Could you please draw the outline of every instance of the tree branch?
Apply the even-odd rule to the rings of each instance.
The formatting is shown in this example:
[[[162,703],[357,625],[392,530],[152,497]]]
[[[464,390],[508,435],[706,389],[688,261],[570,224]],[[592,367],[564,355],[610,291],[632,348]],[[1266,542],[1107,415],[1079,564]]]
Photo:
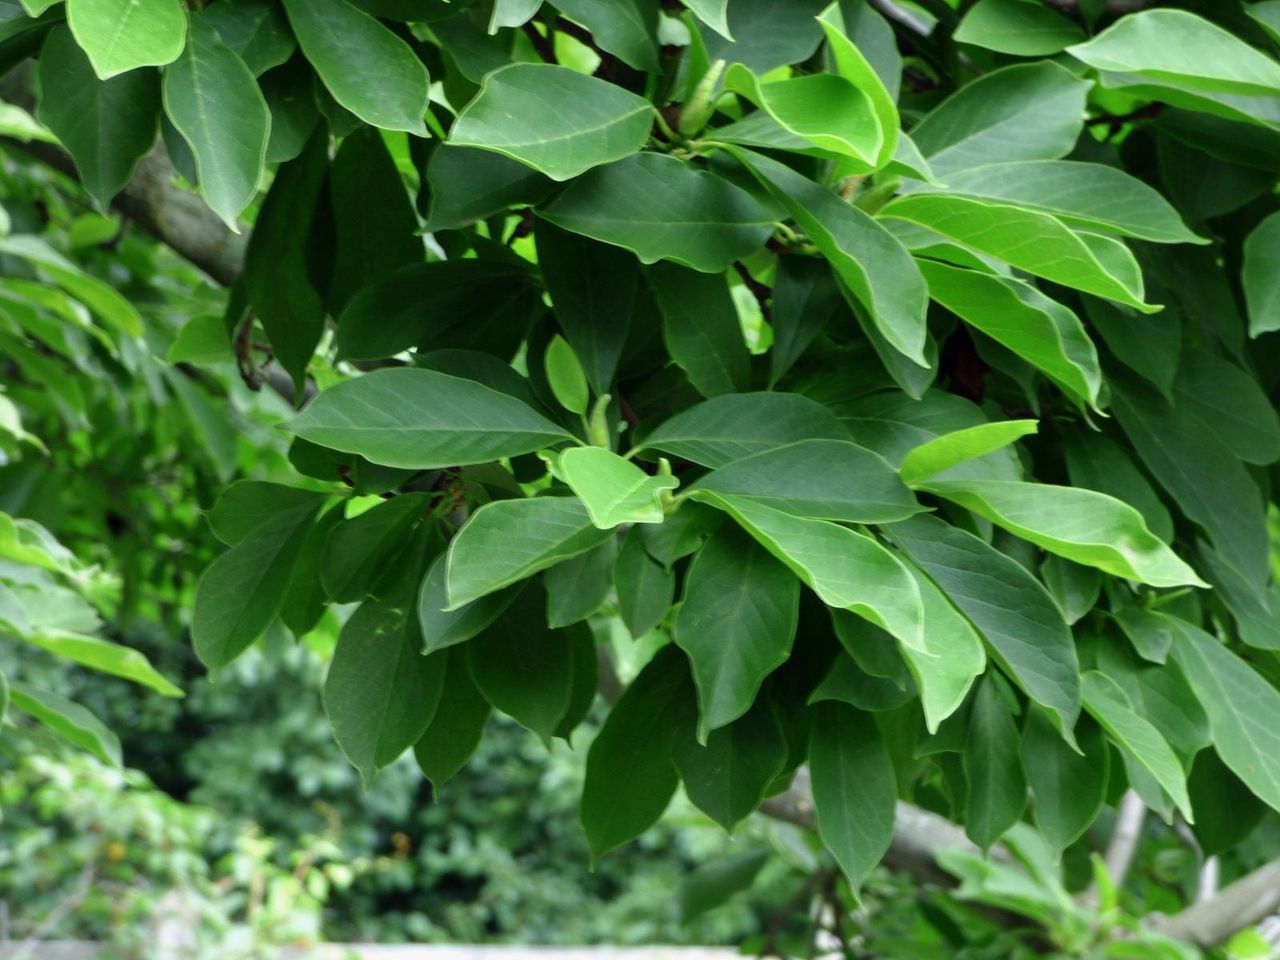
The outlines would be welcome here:
[[[1192,942],[1206,949],[1219,945],[1238,931],[1259,923],[1280,909],[1280,860],[1275,860],[1222,889],[1219,893],[1172,916],[1158,915],[1148,919],[1147,926],[1163,935]]]

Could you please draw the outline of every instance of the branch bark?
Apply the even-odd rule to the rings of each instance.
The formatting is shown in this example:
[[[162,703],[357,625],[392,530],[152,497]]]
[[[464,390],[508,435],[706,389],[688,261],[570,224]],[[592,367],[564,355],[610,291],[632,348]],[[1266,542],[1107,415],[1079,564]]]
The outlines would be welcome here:
[[[1238,931],[1259,923],[1280,910],[1280,860],[1276,860],[1232,883],[1211,898],[1195,904],[1175,915],[1160,915],[1148,919],[1147,926],[1163,935],[1192,942],[1206,949],[1219,945]]]

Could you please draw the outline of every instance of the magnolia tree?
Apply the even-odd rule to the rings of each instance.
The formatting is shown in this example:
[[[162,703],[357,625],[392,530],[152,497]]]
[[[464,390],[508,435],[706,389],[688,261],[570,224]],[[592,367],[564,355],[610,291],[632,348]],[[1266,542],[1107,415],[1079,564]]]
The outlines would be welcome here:
[[[962,894],[1047,927],[1015,949],[1183,957],[1159,931],[1210,947],[1280,907],[1280,865],[1258,866],[1245,840],[1275,829],[1280,802],[1280,605],[1272,574],[1270,466],[1280,459],[1280,337],[1280,3],[984,0],[555,0],[24,0],[3,5],[0,47],[15,102],[32,91],[35,116],[59,142],[27,146],[229,287],[224,318],[194,321],[188,336],[237,360],[245,382],[297,400],[287,431],[294,483],[233,482],[206,514],[226,550],[203,572],[190,614],[191,641],[212,673],[228,665],[278,621],[302,637],[334,606],[345,619],[323,691],[336,742],[367,781],[408,750],[437,787],[464,766],[496,710],[545,738],[571,738],[601,692],[611,707],[589,753],[580,819],[597,858],[645,833],[678,790],[728,830],[758,809],[815,828],[853,898],[881,861],[922,881],[963,880]],[[1110,939],[1116,893],[1145,809],[1204,857],[1200,905]],[[59,257],[12,235],[5,248],[102,313]],[[1107,850],[1088,896],[1073,903],[1056,871],[1061,853]],[[760,862],[747,857],[706,880],[712,898],[749,884]],[[36,717],[73,733],[84,717],[26,695]]]

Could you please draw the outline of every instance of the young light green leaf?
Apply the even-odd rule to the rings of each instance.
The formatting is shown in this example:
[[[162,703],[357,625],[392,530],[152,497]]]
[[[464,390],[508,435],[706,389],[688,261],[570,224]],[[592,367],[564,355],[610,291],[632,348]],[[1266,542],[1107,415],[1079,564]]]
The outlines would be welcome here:
[[[829,409],[799,394],[766,392],[718,396],[682,411],[661,424],[643,440],[640,447],[659,450],[713,468],[781,446],[807,439],[849,439],[848,431]]]
[[[693,491],[692,497],[725,511],[830,606],[851,610],[892,634],[904,644],[925,651],[923,635],[923,605],[919,587],[907,568],[895,555],[871,537],[834,523],[793,516],[746,497],[702,491]]]
[[[43,239],[33,236],[11,234],[0,238],[0,251],[28,261],[51,279],[56,284],[87,307],[98,317],[119,332],[132,337],[140,337],[143,333],[142,319],[135,306],[111,285],[82,269],[49,246]]]
[[[578,499],[565,497],[540,497],[536,498],[493,501],[476,511],[453,539],[449,548],[446,572],[447,610],[456,611],[472,601],[524,579],[561,561],[588,551],[612,536],[612,532],[594,526],[586,509]]]
[[[890,523],[919,513],[923,510],[886,461],[874,452],[847,441],[814,439],[789,444],[734,461],[707,474],[695,484],[695,489],[746,497],[795,516],[852,523]]]
[[[68,24],[78,43],[88,56],[99,78],[105,80],[139,67],[165,65],[175,60],[181,54],[186,39],[187,21],[181,0],[68,0],[66,7]]]
[[[1274,809],[1280,810],[1280,691],[1212,636],[1184,621],[1172,620],[1176,627],[1174,653],[1208,717],[1215,749],[1225,764],[1261,799]]]
[[[568,411],[580,415],[586,415],[589,399],[589,389],[583,369],[570,344],[557,334],[548,345],[544,358],[544,367],[548,383],[557,401]]]
[[[467,653],[463,648],[448,652],[440,700],[430,723],[414,747],[414,755],[419,767],[436,790],[460,771],[478,747],[491,713],[490,705],[476,685],[471,675]]]
[[[155,143],[160,102],[158,76],[154,70],[139,69],[104,82],[98,79],[89,60],[65,26],[57,26],[50,30],[37,61],[36,84],[39,96],[35,114],[37,119],[51,130],[74,159],[81,183],[99,205],[104,208],[129,180],[138,162]]]
[[[1141,11],[1118,19],[1112,26],[1087,42],[1067,48],[1071,55],[1099,70],[1134,75],[1158,82],[1167,82],[1201,92],[1250,96],[1276,96],[1280,89],[1280,63],[1208,20],[1184,10],[1161,9]]]
[[[680,483],[674,476],[649,476],[636,465],[609,451],[598,447],[574,447],[565,451],[557,460],[557,471],[583,502],[595,526],[604,530],[612,529],[623,523],[661,523],[665,517],[661,500],[663,491],[675,489]]]
[[[487,75],[477,96],[461,111],[450,132],[449,144],[495,151],[529,166],[558,182],[571,179],[593,167],[617,161],[637,151],[647,139],[653,122],[653,107],[647,100],[605,81],[557,65],[522,63],[509,65]],[[565,103],[573,103],[573,110],[562,109]]]
[[[1186,226],[1178,212],[1152,187],[1119,169],[1104,164],[1062,160],[1031,160],[993,163],[947,174],[946,192],[999,200],[1049,213],[1070,226],[1124,235],[1161,243],[1208,243]]]
[[[1263,219],[1244,240],[1244,263],[1242,277],[1249,318],[1249,335],[1254,337],[1280,328],[1280,211]]]
[[[1153,776],[1159,785],[1169,796],[1188,822],[1193,822],[1194,818],[1186,785],[1186,776],[1176,754],[1158,730],[1148,721],[1133,710],[1132,705],[1121,687],[1103,673],[1090,670],[1082,675],[1082,692],[1084,706],[1105,730],[1110,738]]]
[[[594,859],[643,833],[659,819],[675,792],[679,781],[672,754],[680,710],[691,695],[685,658],[674,645],[667,645],[644,668],[613,707],[588,753],[581,803],[581,819]]]
[[[993,71],[965,86],[929,113],[911,132],[912,138],[936,174],[944,183],[950,173],[985,164],[1021,160],[1056,159],[1070,153],[1084,127],[1085,99],[1091,85],[1055,63],[1018,64]]]
[[[826,847],[832,851],[856,894],[865,878],[887,851],[895,827],[896,780],[888,751],[873,718],[843,703],[826,702],[815,705],[809,749],[809,760],[818,831]]]
[[[166,113],[187,142],[195,158],[200,192],[211,209],[235,232],[239,232],[238,217],[256,194],[263,171],[271,119],[269,110],[253,74],[241,58],[222,42],[215,29],[201,19],[193,20],[188,41],[182,55],[164,71],[163,97]]]
[[[1075,644],[1059,609],[1044,587],[1021,564],[974,536],[934,517],[920,516],[888,527],[886,532],[942,590],[950,600],[982,634],[994,658],[1027,695],[1050,710],[1061,734],[1069,741],[1080,708],[1079,665]]]
[[[900,120],[893,95],[886,89],[885,80],[846,32],[846,14],[839,3],[832,3],[819,18],[837,74],[855,87],[867,98],[881,136],[881,145],[873,160],[873,167],[878,169],[886,165],[898,153],[900,138]],[[891,67],[888,71],[896,83],[898,70]],[[864,35],[860,40],[869,47],[868,37]]]
[[[339,384],[321,393],[287,426],[294,434],[325,447],[362,455],[377,464],[414,469],[427,469],[481,463],[529,452],[570,437],[568,433],[520,401],[475,382],[429,370],[394,368],[381,370]]]
[[[728,286],[722,277],[705,274],[671,263],[658,263],[647,272],[647,277],[663,315],[662,333],[664,342],[673,361],[684,370],[693,386],[705,397],[742,392],[750,388],[750,356]]]
[[[924,651],[903,645],[900,649],[919,690],[926,728],[931,734],[962,705],[974,681],[986,668],[987,658],[981,638],[966,618],[960,614],[937,586],[909,561],[907,565],[920,590],[924,613]]]
[[[117,767],[121,766],[121,747],[117,736],[86,708],[59,695],[14,684],[9,687],[9,702],[12,707],[29,715],[61,737],[76,746],[87,751],[105,763]]]
[[[674,759],[687,795],[696,806],[728,831],[756,809],[772,783],[782,772],[788,758],[787,742],[769,703],[763,699],[743,716],[731,723],[712,732],[701,745],[694,736],[691,723],[677,733],[674,746]]]
[[[1033,0],[979,0],[963,17],[953,33],[953,40],[1017,56],[1042,56],[1055,53],[1085,38],[1080,28],[1060,13]]]
[[[284,0],[285,11],[304,54],[336,101],[364,121],[376,127],[426,136],[423,118],[428,108],[428,71],[410,46],[382,23],[347,0]],[[352,69],[352,64],[361,64],[361,69]]]
[[[1144,303],[1141,273],[1131,253],[1120,243],[1098,235],[1075,233],[1052,215],[1002,203],[952,195],[916,194],[894,200],[881,211],[883,216],[905,219],[1041,277],[1129,305],[1144,312],[1156,312],[1161,308]]]
[[[1059,485],[996,480],[967,479],[922,481],[914,486],[964,506],[1011,532],[1069,560],[1097,568],[1112,575],[1160,587],[1207,586],[1169,547],[1150,532],[1140,513],[1128,504],[1102,493]]]
[[[975,843],[986,851],[1020,820],[1027,804],[1027,784],[1018,755],[1020,738],[1010,710],[999,693],[996,679],[989,675],[979,686],[969,718],[962,762],[965,775],[965,833]]]
[[[673,638],[689,656],[699,702],[698,741],[707,743],[707,735],[744,715],[750,709],[765,678],[788,658],[795,635],[799,600],[799,583],[789,570],[738,529],[728,524],[717,531],[696,554],[686,577],[683,599],[674,623]]]
[[[1021,438],[1038,432],[1038,422],[1034,420],[1012,420],[987,423],[946,433],[910,450],[899,467],[899,474],[904,484],[913,485],[947,471],[958,464],[981,457],[1006,447]]]
[[[1048,715],[1038,707],[1030,706],[1027,711],[1021,742],[1022,766],[1030,788],[1036,826],[1056,852],[1060,853],[1082,836],[1096,818],[1106,800],[1111,752],[1097,723],[1082,721],[1076,728],[1077,741],[1083,755],[1075,752],[1060,737]]]
[[[745,191],[713,173],[667,155],[645,151],[592,170],[577,179],[540,214],[558,226],[633,251],[644,264],[668,259],[706,273],[718,274],[761,247],[778,216]]]
[[[53,628],[38,628],[24,636],[24,640],[55,655],[98,671],[120,677],[147,687],[167,697],[182,697],[183,692],[154,668],[144,654],[137,650],[107,641],[97,637]]]
[[[1102,374],[1096,350],[1078,317],[1067,308],[1023,281],[923,259],[918,265],[928,283],[930,296],[973,326],[1029,362],[1082,404],[1097,406],[1102,383]]]
[[[877,329],[893,348],[920,366],[928,366],[925,356],[927,289],[913,258],[893,235],[870,216],[777,161],[736,147],[730,151],[752,172],[786,210],[830,262],[840,278],[865,307]]]

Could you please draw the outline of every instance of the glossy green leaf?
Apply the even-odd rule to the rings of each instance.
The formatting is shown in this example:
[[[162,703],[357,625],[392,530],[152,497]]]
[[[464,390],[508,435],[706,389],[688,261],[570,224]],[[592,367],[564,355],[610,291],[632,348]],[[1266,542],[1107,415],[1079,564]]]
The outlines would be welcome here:
[[[1242,278],[1248,311],[1250,337],[1280,329],[1280,213],[1273,213],[1252,230],[1244,242],[1244,264]]]
[[[923,651],[903,644],[901,651],[919,690],[926,727],[930,733],[936,733],[942,723],[960,708],[973,684],[986,667],[987,658],[982,639],[968,620],[956,609],[937,585],[912,564],[906,564],[920,590],[924,612]]]
[[[739,718],[749,710],[766,676],[787,660],[795,636],[799,598],[799,583],[790,571],[738,529],[726,525],[712,535],[695,556],[685,579],[684,595],[673,626],[674,641],[688,654],[698,694],[699,710],[698,739],[705,743],[708,734]]]
[[[50,31],[42,49],[35,76],[39,94],[35,117],[50,129],[73,157],[81,183],[100,206],[105,207],[130,179],[135,167],[155,142],[160,103],[158,77],[154,70],[136,70],[104,82],[94,75],[93,67],[66,27],[58,26]]]
[[[691,695],[684,656],[673,646],[666,647],[653,658],[615,704],[588,753],[581,805],[581,819],[594,859],[645,832],[663,814],[679,783],[672,752],[678,721],[678,709]]]
[[[239,56],[223,43],[216,30],[199,18],[192,23],[189,39],[181,56],[164,73],[163,96],[165,111],[190,147],[195,158],[200,192],[208,205],[234,231],[238,232],[238,216],[255,196],[262,176],[271,119],[269,110],[251,70]]]
[[[547,595],[546,619],[549,626],[554,629],[578,623],[597,613],[609,599],[613,584],[611,577],[618,550],[615,539],[609,539],[589,550],[574,557],[559,562],[548,569],[542,579]]]
[[[662,331],[663,340],[673,361],[684,370],[693,386],[705,397],[742,392],[750,388],[750,357],[727,283],[722,277],[705,274],[670,263],[659,263],[646,273],[663,316]]]
[[[538,202],[546,197],[555,186],[554,182],[526,166],[500,154],[485,150],[444,143],[435,147],[426,168],[425,177],[430,193],[426,230],[430,232],[461,227],[517,204]]]
[[[1186,777],[1178,758],[1160,732],[1148,721],[1134,711],[1128,697],[1115,681],[1096,671],[1088,671],[1082,675],[1083,703],[1112,740],[1153,776],[1163,791],[1168,794],[1184,817],[1190,822],[1194,819],[1186,786]]]
[[[1087,42],[1068,48],[1071,55],[1099,70],[1131,74],[1159,82],[1170,82],[1200,91],[1226,94],[1276,96],[1280,90],[1280,63],[1208,20],[1184,10],[1162,9],[1141,11],[1118,19],[1112,26]]]
[[[118,737],[92,713],[84,707],[57,694],[14,684],[9,687],[9,702],[12,708],[24,712],[72,744],[87,751],[105,763],[117,767],[121,766],[121,747]]]
[[[994,71],[963,87],[924,117],[911,131],[912,139],[942,182],[952,172],[991,163],[1025,160],[1056,159],[1069,154],[1083,129],[1085,100],[1090,84],[1054,63],[1017,64]]]
[[[1207,586],[1164,542],[1152,535],[1138,511],[1122,501],[1098,492],[1056,485],[995,480],[935,480],[918,483],[916,487],[964,506],[1020,537],[1075,562],[1098,568],[1112,575],[1160,587]]]
[[[947,433],[910,450],[899,467],[899,475],[904,483],[912,485],[944,473],[958,464],[988,455],[1038,431],[1038,422],[1034,420],[1011,420],[982,424]]]
[[[1033,0],[980,0],[965,13],[953,35],[954,40],[1017,56],[1041,56],[1055,53],[1084,38],[1079,27],[1060,13]]]
[[[257,77],[271,68],[285,63],[297,46],[283,8],[270,0],[222,0],[218,3],[210,5],[201,12],[200,18],[216,30],[225,45],[235,52]]]
[[[571,346],[561,337],[557,335],[550,342],[544,355],[544,369],[548,384],[558,403],[569,412],[581,415],[586,415],[589,401],[589,389],[585,374]]]
[[[651,103],[615,85],[560,66],[524,63],[510,65],[487,75],[479,93],[461,112],[450,133],[449,143],[494,151],[520,162],[557,181],[569,180],[596,166],[617,161],[638,150],[646,140],[653,122]],[[565,102],[573,103],[573,110],[561,109]]]
[[[963,761],[966,785],[965,806],[965,833],[981,849],[987,850],[1020,820],[1027,804],[1027,783],[1019,757],[1020,736],[1010,710],[999,692],[996,679],[989,675],[979,686],[969,717]]]
[[[555,5],[561,13],[585,26],[601,49],[616,56],[626,64],[643,71],[655,71],[659,69],[659,50],[658,37],[659,5],[656,0],[561,0]]]
[[[808,753],[817,826],[824,844],[831,850],[856,893],[869,872],[880,862],[892,839],[895,816],[896,786],[892,764],[882,736],[870,716],[841,703],[816,704]]]
[[[431,564],[422,582],[418,597],[418,614],[422,630],[425,654],[464,642],[479,634],[507,610],[521,589],[518,584],[507,589],[486,595],[450,611],[446,588],[446,554],[440,554]]]
[[[372,126],[426,136],[423,118],[428,106],[428,72],[410,46],[376,19],[345,0],[284,0],[284,7],[303,53],[338,103]],[[361,69],[350,69],[355,62],[362,65]]]
[[[973,326],[1029,362],[1083,404],[1097,405],[1102,382],[1102,375],[1096,349],[1077,316],[1066,307],[1024,282],[922,259],[920,268],[928,283],[931,297]]]
[[[633,638],[639,638],[659,626],[666,617],[674,601],[675,573],[650,555],[646,549],[643,538],[638,532],[625,538],[616,558],[612,577],[621,618]]]
[[[761,392],[721,396],[705,401],[677,414],[661,424],[643,440],[642,446],[694,461],[704,466],[715,468],[746,457],[802,440],[822,438],[848,440],[848,432],[827,408],[799,394]]]
[[[1032,699],[1049,709],[1060,732],[1068,741],[1080,708],[1079,663],[1074,642],[1055,602],[1042,585],[1016,561],[976,537],[933,517],[919,517],[898,523],[886,531],[986,639],[992,657]]]
[[[839,3],[832,3],[819,18],[833,63],[837,74],[857,89],[867,98],[881,136],[881,144],[872,162],[877,169],[886,165],[898,154],[901,134],[899,117],[896,105],[896,89],[893,95],[886,87],[886,78],[863,53],[862,47],[872,48],[869,34],[865,32],[860,36],[849,37],[848,28],[849,16]],[[869,26],[872,20],[864,15],[867,8],[862,7],[863,16],[854,18],[855,34],[858,26]],[[893,45],[891,30],[884,24],[884,43]],[[898,82],[897,70],[891,67],[892,83]]]
[[[848,441],[815,439],[789,444],[731,462],[709,473],[697,482],[695,489],[745,497],[795,516],[854,523],[888,523],[907,518],[923,510],[889,465],[877,454]]]
[[[359,454],[377,463],[416,470],[479,463],[526,453],[568,438],[569,434],[521,402],[478,383],[429,370],[400,368],[380,370],[339,384],[323,392],[288,424],[295,435],[326,447]]]
[[[662,523],[664,516],[661,500],[663,491],[675,489],[680,481],[671,476],[650,476],[633,463],[607,450],[597,447],[576,447],[565,451],[557,460],[557,470],[585,506],[594,525],[606,531],[624,523]]]
[[[1022,764],[1030,789],[1036,826],[1055,851],[1060,853],[1080,838],[1097,817],[1106,799],[1111,752],[1097,723],[1083,722],[1078,725],[1076,734],[1081,753],[1076,753],[1064,742],[1043,710],[1030,706],[1024,724],[1020,748]]]
[[[700,21],[731,42],[733,38],[728,26],[727,17],[729,0],[680,0]]]
[[[187,17],[180,0],[67,0],[66,9],[68,24],[77,41],[88,56],[99,78],[105,80],[139,67],[165,65],[177,59],[183,49],[187,31]]]
[[[787,741],[767,702],[761,700],[748,712],[730,724],[713,731],[702,745],[694,738],[691,725],[677,734],[673,754],[686,794],[695,805],[729,832],[757,808],[771,784],[781,774],[788,757]]]
[[[538,12],[543,0],[495,0],[489,24],[489,33],[495,33],[503,27],[519,27],[530,20]]]
[[[923,628],[923,605],[918,584],[901,561],[872,537],[831,522],[798,518],[746,497],[695,490],[693,497],[725,511],[830,606],[850,610],[887,630],[904,644],[924,651]]]
[[[526,578],[559,562],[590,550],[614,534],[594,526],[586,509],[577,498],[540,497],[527,499],[493,501],[476,511],[451,542],[448,554],[446,577],[448,610],[455,611],[472,601]]]
[[[1146,661],[1134,651],[1112,642],[1101,642],[1097,650],[1097,669],[1122,688],[1135,711],[1146,719],[1157,729],[1184,761],[1195,756],[1212,742],[1209,721],[1178,661],[1166,659],[1159,664]],[[1160,621],[1167,632],[1166,642],[1172,644],[1178,628],[1169,616],[1158,612],[1145,611],[1152,620]],[[1163,651],[1167,655],[1171,646]]]
[[[716,175],[666,155],[642,152],[591,171],[579,178],[541,213],[545,217],[564,229],[632,250],[644,264],[668,259],[706,273],[723,273],[734,261],[750,255],[765,242],[777,215],[739,187]]]
[[[414,746],[414,755],[420,769],[437,791],[463,768],[478,747],[491,713],[490,705],[472,679],[466,651],[462,648],[448,652],[440,699],[430,723]]]

